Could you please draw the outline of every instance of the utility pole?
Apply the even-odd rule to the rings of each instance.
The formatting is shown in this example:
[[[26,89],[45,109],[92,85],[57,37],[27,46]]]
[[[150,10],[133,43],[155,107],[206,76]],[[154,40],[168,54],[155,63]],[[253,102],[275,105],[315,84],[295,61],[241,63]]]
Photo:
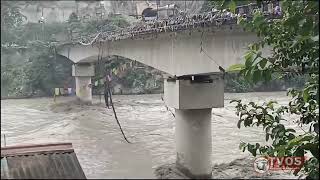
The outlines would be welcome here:
[[[78,17],[79,15],[79,4],[78,3],[80,2],[76,1],[76,13]]]
[[[44,21],[43,12],[43,8],[42,6],[42,10],[41,23],[42,36],[42,40],[45,40],[44,27]]]
[[[185,1],[185,14],[186,12],[186,0]]]
[[[158,9],[160,4],[160,0],[158,0],[156,1],[157,7],[157,19],[158,21],[159,13]]]

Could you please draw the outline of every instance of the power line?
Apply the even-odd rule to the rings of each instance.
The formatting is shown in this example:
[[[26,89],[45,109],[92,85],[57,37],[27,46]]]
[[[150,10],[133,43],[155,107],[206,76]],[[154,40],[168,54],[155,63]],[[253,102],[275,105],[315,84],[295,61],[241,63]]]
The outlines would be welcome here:
[[[127,143],[131,143],[127,138],[124,133],[122,129],[121,125],[118,119],[114,106],[112,99],[112,95],[111,93],[110,86],[108,86],[107,90],[108,92],[106,93],[109,93],[111,106],[112,106],[113,112],[117,123],[123,136]],[[109,56],[109,45],[108,43],[108,47],[107,51],[108,49],[107,54],[108,52],[107,56]],[[102,49],[102,54],[100,60],[102,60],[103,52],[103,47]],[[101,46],[101,42],[100,44],[99,53],[100,53]],[[102,66],[101,63],[100,66]],[[101,72],[101,67],[100,70]],[[107,83],[106,81],[105,83]],[[105,66],[104,67],[105,69]]]
[[[202,52],[211,60],[220,68],[218,69],[224,73],[225,71],[225,69],[216,62],[212,57],[208,55],[206,51],[205,51],[202,47],[200,52]]]
[[[200,53],[202,53],[202,52],[211,60],[218,66],[219,70],[223,72],[224,73],[225,73],[225,69],[218,63],[209,55],[208,54],[203,47],[203,37],[204,33],[203,30],[201,36],[200,49]]]
[[[165,103],[164,98],[163,100],[163,95],[161,95],[161,99],[164,103],[165,106],[168,112],[169,111],[171,113],[174,118],[175,118],[175,114],[171,111]]]
[[[110,92],[110,87],[108,87],[108,92],[110,96],[110,101],[114,114],[116,120],[122,134],[127,143],[131,143],[126,137],[123,131],[120,123],[117,116],[114,106],[112,99],[111,90]]]

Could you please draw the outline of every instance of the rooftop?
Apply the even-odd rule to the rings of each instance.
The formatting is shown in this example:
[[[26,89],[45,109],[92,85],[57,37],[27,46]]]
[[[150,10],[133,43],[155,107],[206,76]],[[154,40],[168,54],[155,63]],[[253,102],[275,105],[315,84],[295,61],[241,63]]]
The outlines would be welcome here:
[[[47,179],[86,179],[85,175],[74,151],[71,143],[58,143],[54,144],[46,144],[30,145],[1,147],[1,179],[32,179],[36,178]]]

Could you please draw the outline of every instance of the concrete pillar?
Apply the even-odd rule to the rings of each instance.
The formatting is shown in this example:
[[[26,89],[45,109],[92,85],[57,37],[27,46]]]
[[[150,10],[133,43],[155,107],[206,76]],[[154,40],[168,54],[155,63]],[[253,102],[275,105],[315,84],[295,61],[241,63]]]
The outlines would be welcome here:
[[[176,128],[175,136],[177,157],[176,160],[176,167],[184,174],[191,178],[211,178],[212,167],[211,158],[212,148],[211,125],[211,112],[212,108],[224,106],[224,83],[222,75],[219,73],[217,74],[207,75],[203,76],[199,75],[194,75],[179,77],[165,79],[164,83],[164,98],[167,105],[171,107],[175,108]]]
[[[78,99],[82,102],[87,103],[92,103],[92,94],[91,81],[91,77],[89,76],[84,77],[78,76],[75,77],[76,87],[76,95]]]
[[[211,158],[212,145],[211,128],[211,107],[206,109],[201,109],[183,110],[175,109],[176,125],[175,137],[176,143],[176,150],[177,154],[176,165],[179,170],[188,176],[194,178],[211,178],[212,167]]]
[[[92,102],[92,91],[91,76],[94,76],[94,66],[91,64],[87,63],[83,63],[81,64],[74,64],[72,67],[72,75],[75,76],[76,88],[76,95],[78,99],[79,100],[84,103],[89,104],[93,103]]]

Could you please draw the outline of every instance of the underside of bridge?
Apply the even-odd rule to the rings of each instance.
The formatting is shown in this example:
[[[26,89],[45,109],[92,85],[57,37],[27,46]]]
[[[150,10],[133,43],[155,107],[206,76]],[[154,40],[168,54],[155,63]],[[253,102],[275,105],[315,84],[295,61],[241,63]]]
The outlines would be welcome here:
[[[188,176],[196,178],[198,177],[207,178],[211,177],[211,154],[212,150],[211,131],[211,112],[212,108],[223,107],[224,93],[224,86],[223,77],[221,70],[226,69],[233,64],[240,63],[248,44],[258,39],[253,33],[245,32],[237,26],[231,25],[215,28],[205,28],[194,30],[188,30],[181,32],[172,32],[156,34],[117,41],[96,43],[88,46],[80,45],[66,46],[59,51],[59,53],[71,59],[75,64],[73,67],[73,75],[76,79],[76,93],[78,98],[82,101],[89,103],[92,101],[91,86],[91,76],[94,76],[94,64],[100,56],[104,57],[112,55],[122,56],[130,59],[135,60],[170,74],[171,76],[165,79],[164,92],[165,102],[171,107],[175,108],[176,130],[176,147],[177,155],[176,164],[178,168]]]

